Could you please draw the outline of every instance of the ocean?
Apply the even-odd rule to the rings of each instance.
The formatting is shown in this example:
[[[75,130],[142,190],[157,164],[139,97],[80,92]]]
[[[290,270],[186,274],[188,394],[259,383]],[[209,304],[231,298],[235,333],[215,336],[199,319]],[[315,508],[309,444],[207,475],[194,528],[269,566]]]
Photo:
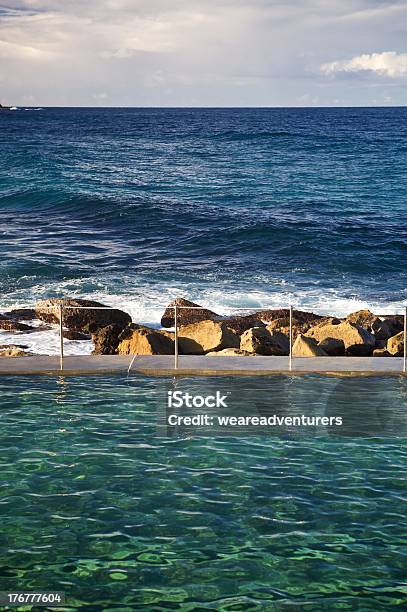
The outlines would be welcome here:
[[[407,108],[221,109],[43,108],[0,113],[1,176],[0,209],[2,263],[0,281],[2,305],[23,305],[48,296],[71,295],[94,298],[123,307],[144,322],[159,321],[159,313],[150,310],[179,295],[228,312],[237,306],[286,305],[290,303],[321,312],[343,314],[366,306],[389,313],[403,306],[407,298],[405,262],[407,241]]]

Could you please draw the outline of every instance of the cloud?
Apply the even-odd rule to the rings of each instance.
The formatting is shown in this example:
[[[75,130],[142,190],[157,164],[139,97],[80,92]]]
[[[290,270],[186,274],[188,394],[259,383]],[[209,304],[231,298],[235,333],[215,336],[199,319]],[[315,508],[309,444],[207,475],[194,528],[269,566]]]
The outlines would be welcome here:
[[[337,99],[347,105],[372,103],[361,79],[349,79],[346,88],[343,81],[321,77],[321,64],[323,75],[346,74],[373,71],[371,59],[376,56],[358,56],[363,50],[375,48],[403,51],[407,33],[407,2],[403,0],[295,0],[286,3],[279,0],[127,0],[0,0],[0,77],[3,101],[18,105],[33,99],[36,105],[88,105],[99,104],[139,106],[187,106],[316,105],[338,104]],[[385,59],[382,74],[402,73],[403,53]],[[391,83],[395,102],[406,104],[407,94],[396,78]],[[374,94],[378,97],[387,95],[387,80],[381,79],[379,85],[383,90]],[[365,61],[371,67],[353,68],[355,60]],[[323,64],[328,58],[354,58],[350,60]]]
[[[323,64],[321,68],[322,73],[329,75],[334,75],[340,73],[364,73],[368,72],[387,77],[394,78],[407,77],[407,53],[397,53],[393,51],[388,52],[365,54],[353,57],[349,60],[336,61]]]

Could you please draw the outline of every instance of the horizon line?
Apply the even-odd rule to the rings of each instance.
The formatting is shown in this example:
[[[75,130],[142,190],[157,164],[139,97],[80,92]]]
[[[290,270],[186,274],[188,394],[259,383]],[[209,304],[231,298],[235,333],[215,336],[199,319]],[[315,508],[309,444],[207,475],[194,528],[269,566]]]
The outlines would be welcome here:
[[[33,105],[23,104],[14,104],[8,105],[7,103],[6,108],[14,107],[17,108],[45,108],[56,109],[60,108],[91,109],[209,109],[217,110],[222,109],[341,109],[360,108],[364,109],[381,108],[407,108],[407,104],[366,105],[314,105],[310,106],[292,105],[240,105],[236,106],[220,105],[171,105],[167,106],[163,105],[98,105],[45,105],[37,104]]]

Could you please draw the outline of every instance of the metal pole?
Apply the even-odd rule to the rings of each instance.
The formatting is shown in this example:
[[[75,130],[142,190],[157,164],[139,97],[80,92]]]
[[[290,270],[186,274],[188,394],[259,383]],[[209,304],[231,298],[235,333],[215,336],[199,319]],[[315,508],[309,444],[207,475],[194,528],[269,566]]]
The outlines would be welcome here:
[[[289,369],[291,372],[292,368],[292,325],[293,313],[293,309],[292,305],[290,305],[289,314]]]
[[[403,372],[406,373],[407,369],[407,318],[407,306],[405,307],[404,318],[404,345],[403,366]]]
[[[177,369],[178,367],[178,308],[176,303],[175,302],[174,309],[174,323],[175,327],[174,344],[174,368]]]
[[[63,306],[61,303],[59,306],[59,325],[60,347],[60,369],[63,370],[64,349],[63,340]]]

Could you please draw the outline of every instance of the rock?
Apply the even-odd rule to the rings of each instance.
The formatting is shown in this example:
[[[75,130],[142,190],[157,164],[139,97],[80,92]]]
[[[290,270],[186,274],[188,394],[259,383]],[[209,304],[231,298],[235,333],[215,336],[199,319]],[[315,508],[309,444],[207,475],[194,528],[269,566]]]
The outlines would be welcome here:
[[[0,329],[7,331],[16,332],[28,332],[35,331],[36,328],[26,324],[11,319],[1,318],[0,321]]]
[[[59,323],[59,306],[70,307],[63,310],[63,325],[68,328],[77,331],[94,332],[98,329],[112,324],[120,326],[124,329],[131,321],[130,315],[118,309],[107,307],[105,305],[95,301],[79,299],[70,299],[54,298],[41,301],[36,304],[36,317],[48,323]],[[97,310],[98,306],[108,308],[105,310]],[[91,309],[80,309],[81,306],[91,307]]]
[[[91,335],[73,330],[63,330],[63,338],[70,340],[87,340],[91,339]]]
[[[286,308],[284,309],[260,310],[252,315],[262,321],[267,322],[265,323],[274,321],[278,319],[284,318],[289,320],[290,310]],[[298,323],[305,324],[313,325],[317,322],[324,318],[323,317],[314,313],[303,311],[293,309],[293,317]]]
[[[28,345],[20,344],[0,344],[0,350],[9,349],[28,349],[29,347]]]
[[[287,336],[278,331],[275,331],[271,333],[265,328],[257,327],[259,328],[252,328],[243,333],[240,340],[240,349],[252,353],[256,353],[260,355],[280,355],[278,356],[288,355],[289,351],[289,341]]]
[[[127,328],[124,331],[121,326],[111,325],[96,330],[92,335],[92,339],[94,346],[93,354],[112,355],[117,354],[118,346],[120,342],[120,336]]]
[[[226,322],[222,321],[206,320],[183,326],[179,329],[179,349],[181,354],[203,354],[212,351],[218,351],[227,348],[239,348],[240,342],[239,336],[229,329]]]
[[[327,355],[332,356],[343,356],[345,353],[345,345],[343,340],[334,338],[326,338],[326,339],[318,343],[318,345]]]
[[[379,348],[381,349],[374,349],[373,354],[374,357],[388,357],[392,356],[387,349],[383,348]]]
[[[25,321],[30,320],[32,320],[36,318],[36,314],[34,309],[26,308],[23,308],[19,309],[12,309],[12,310],[5,313],[4,314],[5,317],[13,319]]]
[[[401,317],[386,317],[386,318],[375,315],[369,310],[361,310],[351,314],[347,318],[347,320],[363,327],[375,335],[377,348],[383,348],[388,339],[403,330],[403,322]]]
[[[317,323],[317,324],[313,326],[321,326],[329,324],[334,325],[338,325],[344,320],[337,317],[325,316],[327,317],[322,317]]]
[[[206,356],[252,356],[250,357],[256,356],[256,353],[253,353],[236,348],[228,348],[218,351],[213,351],[206,354]]]
[[[373,335],[361,326],[348,321],[344,321],[337,324],[327,323],[322,323],[310,329],[306,334],[307,337],[314,338],[319,344],[329,338],[333,338],[339,340],[343,340],[345,347],[345,354],[351,356],[366,356],[371,355],[375,346],[375,339]]]
[[[161,323],[162,327],[174,327],[175,323],[174,318],[174,308],[175,304],[178,306],[183,306],[177,311],[178,327],[183,326],[188,324],[205,320],[214,320],[219,319],[219,315],[207,309],[196,309],[193,307],[198,307],[199,305],[183,298],[175,298],[167,307],[161,319]]]
[[[292,353],[294,357],[312,357],[327,356],[327,353],[323,349],[319,347],[315,339],[299,334],[293,344]]]
[[[387,346],[387,351],[393,356],[404,356],[404,332],[401,332],[388,339]]]
[[[246,330],[255,327],[265,327],[265,323],[264,323],[252,315],[236,315],[222,319],[233,332],[239,335],[243,334]]]
[[[117,350],[117,354],[122,355],[169,355],[174,354],[174,341],[166,335],[158,330],[141,326],[135,328],[130,326],[121,333]]]
[[[375,335],[377,341],[376,345],[380,342],[387,342],[387,340],[398,333],[403,330],[403,322],[398,319],[394,318],[388,318],[381,320],[379,317],[376,322],[374,322],[372,326],[372,330]]]
[[[375,323],[381,320],[368,309],[364,309],[352,313],[347,316],[346,320],[350,322],[360,326],[368,330],[368,331],[372,331],[372,327],[374,323]]]
[[[278,331],[284,334],[289,338],[290,330],[289,317],[284,317],[276,319],[267,325],[267,330],[271,333]],[[293,343],[299,334],[304,334],[310,327],[310,323],[306,322],[302,323],[293,317],[292,324],[292,337]]]
[[[0,350],[0,357],[16,357],[27,356],[31,353],[28,353],[22,349],[16,346],[11,346],[8,348],[4,348]]]

